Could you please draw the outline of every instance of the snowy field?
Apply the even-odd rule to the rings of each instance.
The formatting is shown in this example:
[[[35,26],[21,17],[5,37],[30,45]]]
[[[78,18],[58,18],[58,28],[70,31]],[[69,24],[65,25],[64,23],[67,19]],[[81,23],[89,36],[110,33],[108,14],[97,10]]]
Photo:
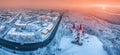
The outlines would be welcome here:
[[[86,39],[83,40],[83,45],[82,46],[76,45],[71,43],[72,39],[73,38],[71,38],[67,36],[68,37],[64,37],[61,39],[60,48],[62,49],[60,53],[60,55],[107,55],[107,52],[103,49],[102,45],[103,45],[96,36],[86,34]]]
[[[112,24],[108,22],[98,18],[99,17],[85,15],[81,14],[76,14],[75,12],[75,14],[70,12],[70,13],[68,12],[63,15],[63,18],[59,26],[58,33],[56,33],[56,35],[54,39],[55,41],[51,42],[53,43],[51,44],[44,49],[41,48],[40,50],[32,52],[28,52],[31,54],[20,54],[23,55],[120,55],[120,46],[119,48],[120,44],[119,45],[120,41],[120,37],[119,39],[120,33],[120,25]],[[76,23],[76,24],[78,28],[80,24],[82,24],[84,29],[85,29],[86,33],[85,31],[86,35],[84,36],[85,38],[83,40],[82,44],[84,45],[80,46],[76,44],[71,43],[75,37],[72,37],[74,32],[73,31],[71,24],[74,24],[72,23]],[[1,48],[0,49],[0,55],[20,55],[18,54],[17,54],[4,50]],[[45,54],[41,54],[41,52],[43,53]]]

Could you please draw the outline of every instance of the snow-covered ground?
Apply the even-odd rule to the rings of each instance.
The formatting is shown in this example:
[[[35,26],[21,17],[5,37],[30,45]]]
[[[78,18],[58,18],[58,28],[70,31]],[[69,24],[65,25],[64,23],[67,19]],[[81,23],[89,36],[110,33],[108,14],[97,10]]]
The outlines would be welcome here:
[[[114,24],[111,23],[101,19],[98,17],[93,16],[95,15],[92,16],[84,14],[74,13],[75,12],[70,12],[68,13],[67,13],[64,19],[65,19],[65,22],[68,23],[73,23],[82,24],[84,28],[88,34],[95,35],[97,37],[98,37],[99,40],[103,43],[103,47],[107,52],[109,55],[120,55],[120,43],[119,45],[120,41],[120,25]],[[101,18],[105,18],[103,17],[101,16]],[[67,19],[69,21],[66,22]]]
[[[49,46],[51,47],[47,47],[46,46],[47,50],[45,48],[45,50],[43,49],[39,50],[39,52],[43,52],[40,50],[42,50],[46,51],[48,55],[50,55],[54,54],[54,51],[56,55],[120,55],[120,43],[119,45],[120,41],[120,25],[113,24],[101,19],[98,17],[86,15],[73,13],[74,12],[69,13],[69,12],[65,14],[64,14],[63,18],[59,26],[58,32],[57,32],[54,40],[57,42],[51,42],[53,43]],[[85,38],[86,37],[83,41],[83,45],[81,46],[74,44],[71,43],[72,39],[73,41],[72,33],[73,33],[71,28],[71,24],[73,23],[76,23],[77,25],[82,24],[84,29],[85,29],[86,33],[86,34]],[[57,52],[56,48],[61,48],[61,50]],[[5,55],[8,55],[9,53],[8,54],[4,54],[5,53],[9,51],[4,51],[3,54]],[[35,52],[36,53],[32,55],[44,55],[42,54],[38,54]],[[2,50],[0,50],[0,55],[2,55]],[[53,46],[56,45],[55,47]],[[25,55],[27,54],[22,54]],[[11,53],[10,55],[12,55]],[[50,52],[47,52],[48,51]],[[51,53],[53,54],[50,54]]]
[[[7,54],[12,55],[17,55],[15,54],[14,54],[8,51],[4,50],[0,48],[0,55],[9,55]]]
[[[83,40],[83,45],[81,46],[74,44],[71,43],[72,40],[73,39],[67,36],[62,38],[61,41],[60,46],[59,46],[61,49],[60,53],[58,54],[63,55],[107,55],[107,52],[103,49],[102,45],[103,45],[96,36],[91,35],[87,34],[86,35],[87,38]]]

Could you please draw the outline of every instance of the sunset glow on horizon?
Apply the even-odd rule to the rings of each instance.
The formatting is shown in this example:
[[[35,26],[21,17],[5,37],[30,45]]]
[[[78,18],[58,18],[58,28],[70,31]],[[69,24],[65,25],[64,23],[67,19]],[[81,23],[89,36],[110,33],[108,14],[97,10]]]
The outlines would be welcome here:
[[[91,9],[94,9],[99,10],[100,9],[105,10],[112,9],[112,12],[114,10],[115,11],[119,11],[120,7],[120,0],[74,0],[76,1],[70,0],[1,0],[0,3],[0,5],[1,3],[0,8],[33,8],[48,9],[62,9],[77,10],[87,10],[87,11]]]
[[[72,7],[70,8],[75,7],[83,7],[84,5],[84,7],[88,5],[95,4],[93,5],[98,4],[106,4],[117,7],[120,7],[120,1],[118,0],[74,0],[76,1],[70,0],[1,0],[0,3],[1,4],[0,7],[12,7],[17,8],[15,7],[19,7],[23,8],[21,7],[34,8],[42,8],[46,7],[44,8],[48,7],[51,8],[49,7],[54,8],[59,8],[59,7],[61,8],[70,7],[68,8]]]

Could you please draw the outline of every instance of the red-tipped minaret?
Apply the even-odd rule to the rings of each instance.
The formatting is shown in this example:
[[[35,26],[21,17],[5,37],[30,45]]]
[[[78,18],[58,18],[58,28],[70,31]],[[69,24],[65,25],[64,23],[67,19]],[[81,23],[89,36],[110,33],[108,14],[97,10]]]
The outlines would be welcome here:
[[[72,24],[72,29],[75,29],[76,27],[75,23]]]
[[[79,29],[79,30],[83,30],[83,27],[81,23]]]

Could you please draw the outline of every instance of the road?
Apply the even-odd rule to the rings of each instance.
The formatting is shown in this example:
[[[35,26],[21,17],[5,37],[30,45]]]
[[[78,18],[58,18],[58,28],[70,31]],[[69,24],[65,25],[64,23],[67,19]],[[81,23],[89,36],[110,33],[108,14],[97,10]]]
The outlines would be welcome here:
[[[57,30],[60,22],[62,18],[62,15],[60,15],[60,18],[59,16],[58,21],[55,26],[53,30],[48,38],[42,42],[32,43],[24,43],[22,46],[21,43],[12,42],[4,39],[0,38],[0,46],[13,50],[20,51],[33,51],[39,49],[37,48],[42,48],[47,46],[54,38]]]

